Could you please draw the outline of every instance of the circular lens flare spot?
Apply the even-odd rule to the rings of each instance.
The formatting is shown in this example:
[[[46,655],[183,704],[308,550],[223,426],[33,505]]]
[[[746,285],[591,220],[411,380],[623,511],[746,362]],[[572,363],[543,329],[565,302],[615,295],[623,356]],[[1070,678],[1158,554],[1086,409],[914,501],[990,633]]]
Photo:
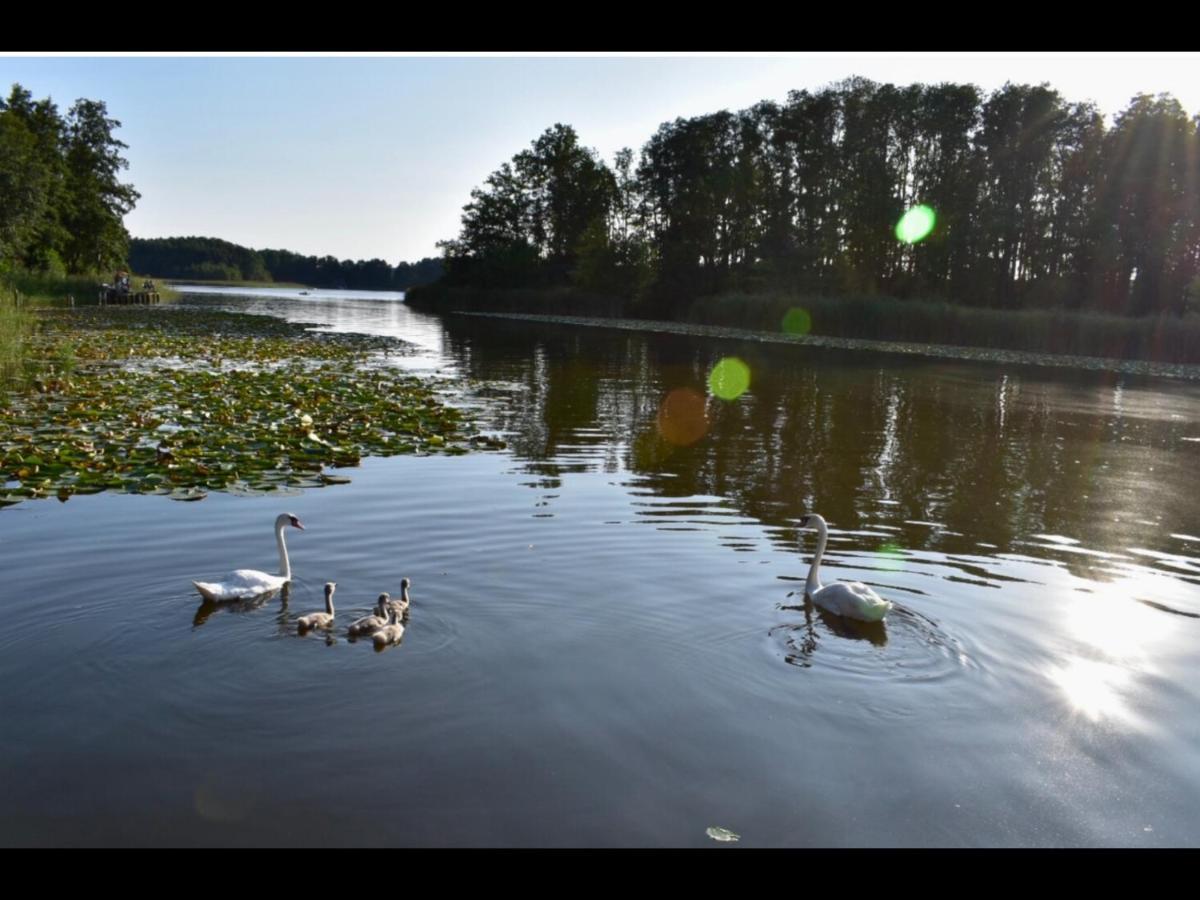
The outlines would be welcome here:
[[[812,329],[812,319],[808,311],[800,307],[793,307],[787,311],[782,320],[782,329],[785,333],[795,335],[807,335]]]
[[[749,366],[743,361],[735,357],[727,357],[722,359],[713,367],[709,377],[709,386],[713,395],[728,401],[736,400],[749,388],[751,375]]]
[[[905,557],[904,551],[896,544],[891,542],[887,542],[880,547],[878,552],[881,558],[882,568],[889,570],[899,570],[903,568]]]
[[[686,446],[694,443],[704,436],[708,427],[705,398],[696,391],[689,388],[677,388],[668,393],[660,406],[657,420],[658,430],[663,439],[676,446]]]
[[[931,207],[924,205],[918,205],[907,211],[897,224],[895,230],[896,238],[905,243],[914,244],[926,238],[934,229],[936,222],[936,214]]]

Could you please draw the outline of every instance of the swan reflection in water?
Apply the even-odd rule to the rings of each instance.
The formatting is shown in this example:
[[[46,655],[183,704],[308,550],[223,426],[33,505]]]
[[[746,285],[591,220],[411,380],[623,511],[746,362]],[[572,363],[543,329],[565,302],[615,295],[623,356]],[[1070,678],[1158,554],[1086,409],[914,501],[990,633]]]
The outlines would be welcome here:
[[[287,612],[291,586],[290,582],[279,589],[267,592],[249,599],[218,600],[204,599],[196,610],[193,619],[193,627],[200,627],[213,615],[222,611],[238,614],[249,613],[262,608],[276,598],[281,599],[282,603],[280,615],[282,622],[287,623]]]
[[[876,647],[884,647],[888,644],[887,623],[881,620],[869,622],[837,615],[817,606],[806,596],[802,605],[782,605],[780,610],[803,611],[806,619],[802,624],[785,623],[771,628],[771,634],[787,633],[786,644],[791,653],[785,654],[785,660],[790,664],[809,668],[813,663],[813,657],[819,647],[820,637],[815,623],[819,620],[825,632],[841,638],[867,642]]]

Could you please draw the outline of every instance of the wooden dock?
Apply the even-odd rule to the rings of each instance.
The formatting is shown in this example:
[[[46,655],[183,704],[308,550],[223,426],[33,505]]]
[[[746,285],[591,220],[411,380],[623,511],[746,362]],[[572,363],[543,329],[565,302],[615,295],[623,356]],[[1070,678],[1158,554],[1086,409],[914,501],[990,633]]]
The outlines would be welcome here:
[[[102,289],[99,293],[99,305],[118,304],[159,304],[161,295],[156,291],[146,291],[122,293],[111,289],[106,290]]]

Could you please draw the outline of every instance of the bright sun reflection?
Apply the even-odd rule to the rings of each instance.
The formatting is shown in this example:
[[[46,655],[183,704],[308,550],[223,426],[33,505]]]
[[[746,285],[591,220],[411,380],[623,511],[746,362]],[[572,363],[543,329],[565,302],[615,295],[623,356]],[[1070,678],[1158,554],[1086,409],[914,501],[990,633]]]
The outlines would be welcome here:
[[[1093,721],[1114,718],[1127,718],[1130,712],[1125,699],[1132,679],[1130,671],[1120,666],[1082,658],[1073,658],[1065,666],[1052,668],[1048,674],[1064,693],[1074,709]]]
[[[1071,636],[1088,644],[1111,659],[1137,663],[1147,662],[1153,644],[1166,637],[1176,625],[1171,617],[1137,602],[1133,597],[1153,593],[1142,580],[1130,579],[1102,585],[1096,593],[1079,593],[1067,610],[1064,625]]]
[[[1135,717],[1131,699],[1140,676],[1155,672],[1154,657],[1163,650],[1164,641],[1177,625],[1171,617],[1137,602],[1133,597],[1153,591],[1153,586],[1144,579],[1135,577],[1104,585],[1094,593],[1079,592],[1066,611],[1063,623],[1066,635],[1087,646],[1086,656],[1071,656],[1065,664],[1051,667],[1046,674],[1062,690],[1073,709],[1093,721],[1112,719],[1130,721]]]

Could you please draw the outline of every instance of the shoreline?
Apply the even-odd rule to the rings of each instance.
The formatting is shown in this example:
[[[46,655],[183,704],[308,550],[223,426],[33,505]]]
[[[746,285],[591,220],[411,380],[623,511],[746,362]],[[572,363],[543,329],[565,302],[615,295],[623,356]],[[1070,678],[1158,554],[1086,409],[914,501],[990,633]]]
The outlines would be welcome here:
[[[729,339],[772,344],[788,344],[827,349],[860,351],[999,364],[1012,364],[1100,371],[1200,381],[1200,365],[1045,353],[1006,349],[811,335],[794,335],[721,326],[669,321],[461,310],[446,310],[448,314],[486,318],[603,328],[617,330]]]

